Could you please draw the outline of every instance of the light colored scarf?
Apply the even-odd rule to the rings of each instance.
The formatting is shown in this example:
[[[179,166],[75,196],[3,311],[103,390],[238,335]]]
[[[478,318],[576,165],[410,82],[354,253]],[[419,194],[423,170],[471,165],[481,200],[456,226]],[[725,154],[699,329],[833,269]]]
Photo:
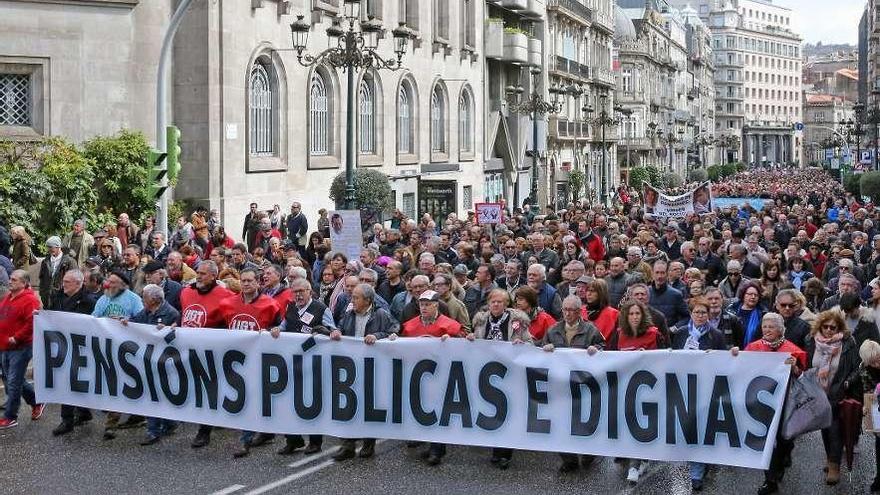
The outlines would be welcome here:
[[[815,346],[816,346],[812,362],[813,367],[818,369],[818,375],[819,382],[823,389],[827,392],[834,377],[837,371],[843,344],[844,333],[838,333],[827,339],[820,334],[814,335]]]
[[[710,330],[711,326],[707,323],[698,327],[694,325],[692,319],[688,323],[688,337],[683,348],[686,350],[700,350],[700,339]]]

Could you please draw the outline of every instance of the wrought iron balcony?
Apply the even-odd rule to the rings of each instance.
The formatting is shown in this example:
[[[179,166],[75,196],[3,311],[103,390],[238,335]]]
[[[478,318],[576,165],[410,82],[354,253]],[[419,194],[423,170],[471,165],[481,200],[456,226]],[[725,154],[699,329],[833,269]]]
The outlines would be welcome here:
[[[594,14],[590,8],[577,0],[548,0],[547,5],[547,11],[557,11],[566,15],[571,18],[587,23],[593,22]]]

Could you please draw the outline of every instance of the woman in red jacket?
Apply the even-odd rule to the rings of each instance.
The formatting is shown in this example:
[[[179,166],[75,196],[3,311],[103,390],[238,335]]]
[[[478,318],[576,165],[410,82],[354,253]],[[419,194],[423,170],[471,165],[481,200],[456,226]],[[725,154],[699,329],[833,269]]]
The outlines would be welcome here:
[[[585,304],[582,308],[582,316],[584,320],[593,323],[599,330],[606,342],[610,339],[617,326],[617,322],[619,313],[617,309],[611,307],[609,298],[607,285],[605,281],[601,279],[595,279],[587,284],[578,284],[578,295]]]
[[[556,320],[545,311],[538,306],[538,295],[536,291],[528,286],[522,286],[515,291],[515,307],[528,315],[531,321],[529,331],[534,341],[539,341],[543,338],[546,331],[556,323]]]

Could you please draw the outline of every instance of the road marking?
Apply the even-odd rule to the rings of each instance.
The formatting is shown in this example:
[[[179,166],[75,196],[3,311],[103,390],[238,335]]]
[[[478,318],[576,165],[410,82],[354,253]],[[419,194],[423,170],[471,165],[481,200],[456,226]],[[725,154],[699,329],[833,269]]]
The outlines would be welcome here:
[[[331,455],[336,453],[338,449],[332,449],[322,452],[321,454],[308,456],[298,461],[288,464],[288,467],[293,468],[297,468],[311,463],[317,460]],[[379,445],[388,440],[382,439],[376,441],[376,446]]]
[[[267,492],[296,480],[323,469],[336,463],[332,460],[326,460],[326,461],[276,481],[262,486],[254,490],[248,492],[244,495],[259,495]]]
[[[212,493],[211,495],[228,495],[238,491],[246,487],[245,485],[235,484],[220,490]]]

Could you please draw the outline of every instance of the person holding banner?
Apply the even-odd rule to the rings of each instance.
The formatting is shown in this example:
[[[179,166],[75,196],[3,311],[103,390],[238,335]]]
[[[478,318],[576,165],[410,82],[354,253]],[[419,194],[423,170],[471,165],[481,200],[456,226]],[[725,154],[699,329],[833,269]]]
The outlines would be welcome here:
[[[377,296],[372,285],[365,283],[360,283],[352,290],[351,299],[352,307],[344,313],[339,322],[339,328],[331,331],[330,336],[331,340],[339,341],[342,336],[358,338],[363,338],[364,344],[373,345],[376,341],[397,333],[399,326],[388,311],[375,305]],[[343,439],[338,452],[332,458],[338,462],[355,458],[356,439]],[[356,455],[361,458],[369,458],[374,455],[376,439],[372,438],[364,438],[362,447]]]
[[[424,290],[418,295],[419,315],[405,322],[401,330],[401,337],[435,337],[445,340],[451,337],[465,337],[459,323],[453,319],[440,313],[440,295],[432,290]],[[422,452],[420,456],[430,466],[436,466],[440,464],[446,453],[446,444],[431,443],[427,451]],[[391,340],[396,340],[396,334],[392,333],[387,337]]]
[[[578,296],[570,295],[562,301],[562,309],[563,319],[549,329],[541,342],[542,349],[547,352],[553,352],[556,347],[586,349],[588,355],[593,355],[605,347],[605,340],[595,325],[581,318],[581,300]],[[582,455],[561,452],[562,464],[559,469],[559,473],[569,473],[578,469],[581,465],[585,468],[589,467],[595,460],[595,456],[586,454]]]
[[[240,274],[241,293],[225,298],[219,305],[227,328],[234,330],[254,331],[261,332],[277,326],[280,322],[282,314],[279,305],[272,297],[260,293],[260,277],[257,269],[251,268],[245,268]],[[233,453],[233,458],[240,458],[249,455],[251,447],[257,447],[268,443],[274,438],[274,434],[256,433],[249,431],[242,431],[240,448]]]
[[[778,352],[791,354],[785,362],[791,366],[792,378],[798,377],[807,366],[807,357],[805,352],[784,337],[785,326],[783,317],[776,313],[766,313],[762,319],[761,328],[761,339],[753,342],[746,346],[745,351],[760,352]],[[786,466],[790,464],[790,458],[794,445],[794,440],[784,438],[781,426],[777,431],[774,449],[772,453],[769,468],[764,471],[765,480],[758,491],[758,495],[769,495],[778,492],[778,484],[782,479],[785,473]],[[740,351],[739,347],[734,347],[730,350],[732,355],[737,356]]]

